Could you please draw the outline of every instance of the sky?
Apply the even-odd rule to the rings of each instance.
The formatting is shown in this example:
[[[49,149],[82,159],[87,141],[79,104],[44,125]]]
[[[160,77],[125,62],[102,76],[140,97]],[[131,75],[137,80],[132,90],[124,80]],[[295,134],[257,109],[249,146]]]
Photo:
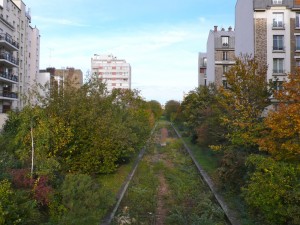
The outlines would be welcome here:
[[[206,52],[206,45],[209,32],[216,25],[220,28],[234,27],[234,13],[236,0],[109,0],[23,0],[27,8],[30,8],[32,21],[30,25],[38,28],[41,36],[40,43],[40,69],[51,67],[59,68],[72,67],[82,70],[85,76],[91,69],[91,59],[94,54],[111,54],[130,63],[132,70],[132,89],[140,90],[140,95],[147,101],[156,100],[163,104],[170,100],[182,101],[184,95],[196,88],[198,83],[197,73],[198,59],[198,52]]]

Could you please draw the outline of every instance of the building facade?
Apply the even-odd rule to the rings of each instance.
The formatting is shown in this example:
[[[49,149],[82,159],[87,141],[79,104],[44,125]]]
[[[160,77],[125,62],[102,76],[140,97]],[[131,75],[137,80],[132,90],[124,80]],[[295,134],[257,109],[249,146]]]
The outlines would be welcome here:
[[[48,83],[49,83],[50,87],[48,88],[52,89],[55,87],[59,88],[60,87],[64,87],[62,86],[66,83],[71,86],[76,88],[80,88],[83,84],[83,74],[81,70],[80,69],[76,69],[72,67],[68,67],[59,69],[57,69],[53,67],[49,67],[44,70],[40,70],[39,73],[39,77],[37,80],[40,84],[44,85]]]
[[[97,55],[95,54],[91,59],[91,71],[93,75],[97,75],[106,85],[108,92],[111,92],[114,88],[125,89],[131,89],[131,68],[130,64],[125,61],[127,60],[121,59],[117,59],[115,56],[111,55]]]
[[[268,66],[267,79],[268,81],[272,81],[277,84],[277,88],[280,89],[283,81],[287,80],[287,74],[292,72],[298,67],[300,67],[300,0],[238,0],[236,4],[236,55],[249,54],[255,56],[259,61]]]
[[[0,125],[2,125],[6,117],[6,113],[11,110],[23,109],[24,104],[21,97],[25,94],[32,84],[33,80],[37,78],[39,69],[39,59],[40,39],[39,30],[35,27],[31,27],[31,18],[30,11],[26,7],[25,3],[21,0],[0,0]]]
[[[225,74],[229,69],[235,62],[235,31],[230,27],[226,31],[223,27],[220,31],[216,25],[209,33],[207,44],[207,55],[206,84],[215,83],[217,87],[223,86],[227,86]]]
[[[207,68],[207,54],[205,53],[199,53],[198,58],[198,86],[206,86],[207,84],[207,76],[206,72]]]

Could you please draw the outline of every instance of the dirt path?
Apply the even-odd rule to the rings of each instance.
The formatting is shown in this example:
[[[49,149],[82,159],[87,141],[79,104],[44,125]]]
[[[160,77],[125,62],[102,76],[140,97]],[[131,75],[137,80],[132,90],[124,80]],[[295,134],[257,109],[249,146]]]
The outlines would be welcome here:
[[[158,198],[158,202],[156,212],[156,225],[163,225],[165,224],[165,220],[167,216],[168,211],[166,207],[165,206],[165,200],[167,197],[169,193],[168,186],[165,179],[164,175],[161,172],[159,175],[159,181]]]
[[[163,172],[161,171],[158,175],[159,184],[158,191],[158,196],[156,212],[156,225],[164,225],[168,212],[168,210],[166,204],[166,198],[167,200],[169,194],[169,190],[168,185]],[[170,162],[167,159],[166,155],[162,154],[164,153],[157,152],[155,158],[157,158],[159,162],[160,160],[165,166],[169,166]],[[166,128],[162,128],[161,131],[161,135],[160,142],[161,146],[165,146],[166,144],[166,140],[168,137],[168,131]]]

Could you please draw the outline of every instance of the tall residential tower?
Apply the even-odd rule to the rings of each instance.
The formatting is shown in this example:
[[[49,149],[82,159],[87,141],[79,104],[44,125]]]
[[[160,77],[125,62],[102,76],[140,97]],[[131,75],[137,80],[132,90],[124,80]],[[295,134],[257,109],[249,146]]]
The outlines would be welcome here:
[[[96,54],[92,57],[91,62],[91,72],[99,77],[106,85],[108,91],[111,92],[114,88],[125,89],[131,89],[131,67],[129,63],[128,63],[123,59],[118,59],[112,55],[98,55]]]
[[[30,26],[31,21],[31,17],[29,9],[26,9],[26,6],[22,0],[0,0],[0,126],[2,125],[6,117],[5,113],[11,110],[23,109],[24,104],[21,97],[25,94],[37,77],[39,70],[39,53],[40,37],[38,29]]]

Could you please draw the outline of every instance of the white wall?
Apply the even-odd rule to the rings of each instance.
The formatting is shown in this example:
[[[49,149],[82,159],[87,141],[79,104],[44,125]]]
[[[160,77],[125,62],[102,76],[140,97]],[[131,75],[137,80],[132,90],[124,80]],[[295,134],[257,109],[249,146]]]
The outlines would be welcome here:
[[[254,55],[254,23],[253,0],[238,0],[236,4],[235,11],[235,54],[238,58],[241,54],[249,54]]]
[[[215,79],[215,38],[214,31],[211,30],[208,37],[207,46],[207,84],[214,83]]]

